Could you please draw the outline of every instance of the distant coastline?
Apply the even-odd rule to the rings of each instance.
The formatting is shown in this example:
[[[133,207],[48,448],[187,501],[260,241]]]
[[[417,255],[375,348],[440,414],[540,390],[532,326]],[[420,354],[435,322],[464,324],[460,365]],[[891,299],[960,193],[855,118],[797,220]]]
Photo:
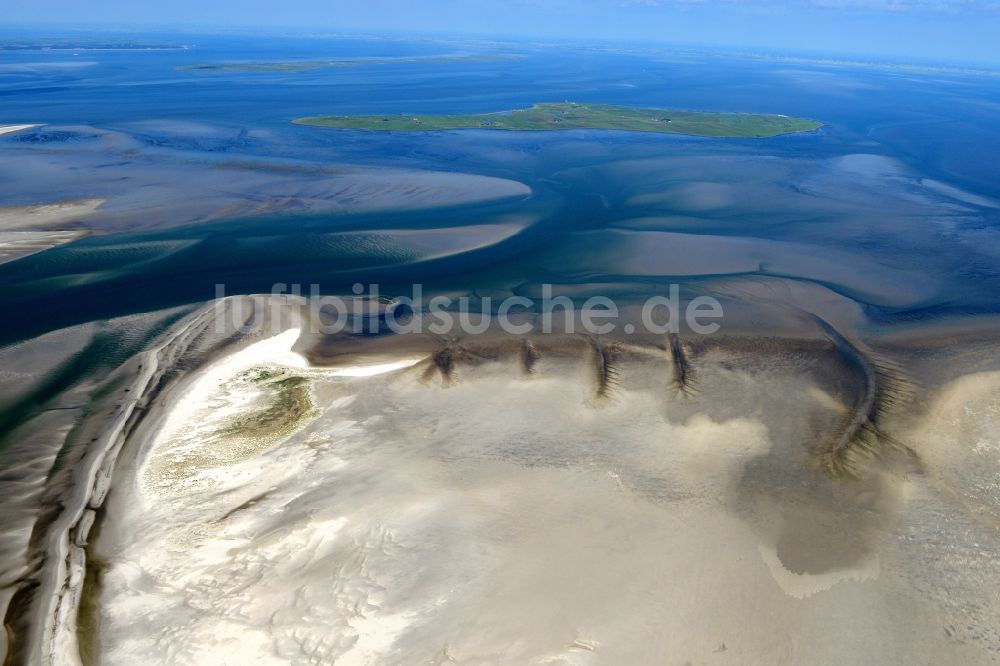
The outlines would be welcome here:
[[[38,41],[26,41],[0,42],[0,51],[138,51],[187,50],[190,46],[163,42],[147,41],[129,41],[117,42],[58,40],[40,40]]]
[[[516,54],[456,54],[454,55],[366,58],[362,57],[327,60],[287,60],[268,62],[232,62],[210,63],[178,66],[176,70],[183,71],[237,73],[295,73],[320,69],[398,64],[440,64],[474,62],[488,62],[519,59],[524,57]]]

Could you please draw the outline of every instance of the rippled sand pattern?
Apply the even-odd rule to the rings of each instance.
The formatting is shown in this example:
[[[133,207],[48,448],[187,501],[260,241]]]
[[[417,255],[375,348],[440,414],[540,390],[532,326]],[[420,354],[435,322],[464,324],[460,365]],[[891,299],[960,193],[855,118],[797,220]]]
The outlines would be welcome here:
[[[514,358],[458,369],[449,383],[416,367],[360,377],[319,369],[310,372],[317,415],[294,433],[268,446],[193,452],[231,426],[224,409],[263,399],[251,373],[222,384],[222,417],[201,423],[203,437],[188,439],[179,457],[172,440],[155,447],[137,488],[111,498],[99,550],[109,563],[101,595],[103,663],[114,664],[526,664],[805,663],[923,661],[976,663],[1000,645],[990,620],[998,610],[981,583],[997,577],[987,550],[953,559],[941,544],[967,538],[964,529],[938,520],[936,539],[915,538],[932,514],[964,515],[935,484],[887,466],[848,483],[833,481],[810,465],[795,429],[842,409],[836,399],[795,373],[739,369],[721,358],[700,362],[697,394],[678,393],[669,372],[651,363],[622,363],[615,389],[599,396],[589,355],[578,358],[541,356],[528,377]],[[729,402],[730,410],[710,409],[707,394]],[[947,589],[962,590],[963,607],[941,595]],[[787,433],[773,426],[776,412],[794,425]],[[997,545],[995,534],[980,525],[977,539]],[[928,577],[927,567],[948,567],[949,577]],[[906,605],[907,617],[886,610],[889,603]],[[843,642],[830,627],[846,627],[852,640]],[[151,474],[162,463],[175,472]]]

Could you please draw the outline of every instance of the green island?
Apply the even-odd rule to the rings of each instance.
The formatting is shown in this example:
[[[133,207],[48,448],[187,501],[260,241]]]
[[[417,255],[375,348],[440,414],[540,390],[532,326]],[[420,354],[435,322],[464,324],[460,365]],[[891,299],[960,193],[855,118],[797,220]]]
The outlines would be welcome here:
[[[432,131],[466,129],[533,131],[582,129],[616,130],[678,134],[713,137],[767,138],[791,133],[813,131],[823,124],[814,120],[771,114],[697,112],[600,104],[581,104],[565,102],[536,104],[529,108],[502,112],[473,115],[387,115],[314,116],[294,119],[295,124],[330,128],[387,131]]]
[[[212,63],[178,66],[176,70],[187,71],[235,73],[292,73],[330,68],[340,68],[398,64],[445,64],[459,62],[489,62],[499,60],[519,59],[524,56],[512,54],[456,54],[452,55],[369,58],[356,58],[329,60],[254,62],[232,62]]]

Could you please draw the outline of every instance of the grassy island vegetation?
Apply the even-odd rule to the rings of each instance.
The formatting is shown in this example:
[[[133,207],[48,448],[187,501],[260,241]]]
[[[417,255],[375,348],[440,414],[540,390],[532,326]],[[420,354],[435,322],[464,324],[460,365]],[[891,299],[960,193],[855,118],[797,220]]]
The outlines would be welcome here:
[[[696,112],[599,104],[579,104],[566,102],[536,104],[529,108],[503,112],[473,115],[368,115],[304,117],[294,120],[296,124],[333,128],[390,131],[426,131],[468,129],[527,131],[584,129],[620,130],[718,137],[771,137],[785,134],[815,130],[823,124],[813,120],[770,114]]]

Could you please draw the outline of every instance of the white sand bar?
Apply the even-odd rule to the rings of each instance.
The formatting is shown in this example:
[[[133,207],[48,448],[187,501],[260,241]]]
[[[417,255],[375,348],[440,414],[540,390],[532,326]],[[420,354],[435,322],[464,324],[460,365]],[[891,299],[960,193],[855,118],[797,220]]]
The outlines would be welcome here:
[[[39,124],[22,124],[18,125],[0,125],[0,135],[16,132],[42,126]]]
[[[88,230],[74,223],[81,222],[94,213],[105,199],[89,199],[23,206],[0,207],[0,264],[73,241],[87,235]]]
[[[106,199],[94,198],[31,205],[0,207],[0,231],[29,230],[55,230],[60,225],[75,221],[95,212]]]

